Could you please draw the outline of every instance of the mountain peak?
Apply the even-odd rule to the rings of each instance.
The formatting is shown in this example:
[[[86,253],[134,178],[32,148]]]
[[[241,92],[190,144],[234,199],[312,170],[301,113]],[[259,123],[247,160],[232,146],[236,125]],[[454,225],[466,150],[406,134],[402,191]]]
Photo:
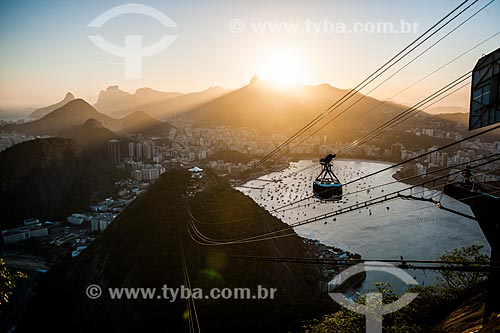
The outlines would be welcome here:
[[[125,98],[131,95],[131,94],[120,89],[118,85],[111,85],[113,86],[108,86],[105,90],[101,90],[99,94],[97,103],[96,104],[109,102],[109,100],[113,101],[113,100]]]
[[[60,119],[68,119],[68,117],[75,117],[80,118],[80,124],[83,124],[87,119],[92,118],[98,118],[99,114],[94,107],[84,100],[80,98],[77,98],[67,103],[63,106],[46,115],[40,120],[49,119],[53,120]],[[70,125],[72,126],[77,124],[79,122],[73,123],[74,119],[69,122],[74,124]]]
[[[214,86],[207,88],[209,89],[204,90],[204,92],[225,92],[224,88],[220,87],[222,86],[216,85],[218,86]]]
[[[30,114],[30,118],[39,119],[50,113],[55,110],[63,106],[69,102],[74,100],[75,96],[71,93],[67,92],[63,100],[60,101],[52,105],[46,107],[40,108],[34,111]]]
[[[92,111],[97,112],[90,104],[83,99],[82,98],[78,98],[73,100],[68,103],[62,108],[60,109],[65,109],[79,112],[80,110],[74,108],[77,107],[83,107],[87,108]]]
[[[254,75],[251,79],[249,84],[252,85],[259,84],[261,81],[258,77],[257,75]]]
[[[121,119],[121,131],[125,133],[140,133],[152,135],[166,135],[172,126],[153,117],[149,114],[145,112],[141,111],[134,111],[134,112],[122,118]]]
[[[155,92],[160,92],[158,91],[148,87],[144,87],[136,89],[135,94],[139,94]]]
[[[21,124],[11,126],[12,130],[18,131],[34,135],[56,135],[61,132],[74,126],[84,124],[89,118],[93,118],[99,121],[107,128],[113,129],[119,127],[119,121],[115,119],[98,112],[94,107],[80,97],[67,103],[37,120]]]
[[[106,90],[107,91],[116,91],[120,90],[118,85],[111,85],[113,86],[108,86]]]

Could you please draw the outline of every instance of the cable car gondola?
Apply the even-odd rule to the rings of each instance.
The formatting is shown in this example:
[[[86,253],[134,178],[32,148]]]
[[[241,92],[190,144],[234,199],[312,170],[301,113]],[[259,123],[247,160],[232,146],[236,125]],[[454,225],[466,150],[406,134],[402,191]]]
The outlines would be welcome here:
[[[319,175],[318,175],[313,183],[313,191],[315,196],[321,199],[326,200],[342,200],[342,185],[331,169],[332,168],[331,161],[335,158],[335,154],[330,154],[323,158],[320,159],[320,164],[322,165],[323,169]]]

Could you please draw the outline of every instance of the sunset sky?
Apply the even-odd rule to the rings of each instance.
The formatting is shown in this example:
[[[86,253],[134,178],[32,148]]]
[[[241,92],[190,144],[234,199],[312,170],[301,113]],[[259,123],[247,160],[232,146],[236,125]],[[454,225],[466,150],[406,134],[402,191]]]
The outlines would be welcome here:
[[[255,73],[267,79],[296,84],[315,84],[328,83],[339,88],[351,88],[461,2],[457,1],[346,0],[308,1],[140,1],[166,14],[178,27],[166,28],[153,18],[144,15],[128,14],[114,18],[99,28],[86,27],[92,20],[108,9],[129,3],[124,1],[26,0],[2,0],[0,6],[0,109],[8,110],[45,106],[61,99],[68,90],[94,104],[100,90],[110,85],[118,85],[124,90],[132,92],[138,88],[147,86],[157,90],[189,92],[203,90],[212,86],[234,89],[246,84]],[[372,94],[376,98],[388,98],[426,74],[500,30],[500,2],[495,2],[397,76]],[[163,51],[143,60],[142,76],[138,79],[125,78],[123,59],[101,50],[89,40],[88,35],[101,35],[112,44],[123,45],[125,35],[142,35],[144,45],[153,44],[165,35],[176,35],[177,39]],[[499,48],[500,34],[493,38],[426,81],[397,97],[396,101],[408,104],[416,102],[472,68],[479,56]],[[375,24],[379,22],[392,22],[397,28],[402,21],[418,24],[417,30],[409,33],[345,33],[328,31],[330,24],[343,24],[350,29],[356,22]],[[273,22],[278,25],[284,22],[298,27],[297,31],[256,31],[258,27]],[[467,107],[469,91],[465,89],[442,104]],[[443,31],[448,31],[489,1],[482,0]],[[307,30],[306,22],[313,23],[317,30]]]

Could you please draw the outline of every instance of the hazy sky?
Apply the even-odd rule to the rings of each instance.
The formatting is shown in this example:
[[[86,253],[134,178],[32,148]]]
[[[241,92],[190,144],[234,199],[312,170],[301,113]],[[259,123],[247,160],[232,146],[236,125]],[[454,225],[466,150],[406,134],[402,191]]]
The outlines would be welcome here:
[[[164,91],[192,92],[219,85],[226,88],[237,88],[247,83],[254,73],[276,75],[270,67],[277,66],[283,75],[304,84],[328,83],[341,88],[351,88],[462,1],[440,0],[406,1],[398,0],[256,1],[179,1],[152,0],[139,2],[157,9],[167,15],[178,27],[166,28],[153,18],[144,15],[128,14],[116,17],[99,28],[88,28],[88,24],[103,12],[116,6],[130,3],[125,1],[71,0],[1,0],[0,8],[0,109],[11,109],[21,107],[40,107],[60,100],[68,90],[94,104],[100,90],[110,85],[117,85],[130,92],[145,86]],[[497,1],[373,94],[376,98],[387,98],[449,60],[500,30],[500,2]],[[166,35],[179,36],[172,44],[159,53],[143,60],[141,79],[125,79],[123,58],[109,54],[95,46],[87,36],[97,34],[115,45],[123,45],[125,35],[143,35],[143,45],[153,44]],[[472,68],[478,57],[500,47],[500,34],[491,40],[424,82],[394,99],[409,104],[421,99]],[[342,26],[349,30],[359,23],[356,27],[368,30],[381,22],[391,22],[398,30],[402,21],[419,26],[411,33],[344,33]],[[469,91],[465,88],[460,94],[443,104],[467,107]],[[444,30],[448,31],[489,1],[480,0],[474,7]]]

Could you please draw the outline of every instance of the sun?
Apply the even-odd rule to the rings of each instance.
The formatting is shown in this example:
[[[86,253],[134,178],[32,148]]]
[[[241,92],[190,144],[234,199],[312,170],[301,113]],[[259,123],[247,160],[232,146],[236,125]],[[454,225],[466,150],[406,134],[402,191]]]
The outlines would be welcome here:
[[[304,77],[304,68],[303,63],[297,53],[292,50],[286,49],[277,49],[269,52],[262,59],[257,69],[257,76],[261,79],[272,83],[283,88],[292,87],[303,83]]]

